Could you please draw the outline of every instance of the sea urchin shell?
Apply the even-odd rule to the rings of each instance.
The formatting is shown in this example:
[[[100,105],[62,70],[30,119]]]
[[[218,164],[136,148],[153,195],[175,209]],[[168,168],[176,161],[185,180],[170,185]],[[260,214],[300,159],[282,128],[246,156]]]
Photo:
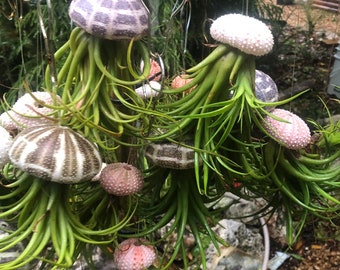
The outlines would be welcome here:
[[[140,270],[149,268],[152,265],[156,258],[156,254],[152,246],[146,245],[142,239],[134,238],[133,238],[122,241],[116,249],[114,253],[114,261],[118,270]]]
[[[255,70],[255,90],[256,98],[264,102],[270,103],[278,101],[279,97],[278,89],[276,84],[272,78],[267,74],[259,70]],[[271,111],[275,109],[275,106],[272,106],[264,108],[268,111]]]
[[[272,34],[270,30],[266,24],[255,18],[240,14],[228,14],[220,17],[215,20],[212,24],[210,29],[210,33],[213,39],[222,43],[227,44],[240,50],[248,54],[259,56],[265,55],[271,51],[274,43]]]
[[[100,183],[105,190],[109,193],[113,195],[120,196],[124,196],[131,195],[141,190],[144,183],[144,179],[142,173],[134,166],[127,163],[118,162],[109,164],[103,168],[100,174],[99,179]]]
[[[25,94],[18,99],[13,106],[12,110],[5,112],[0,115],[0,120],[3,126],[7,130],[21,130],[27,127],[50,124],[54,124],[57,120],[53,118],[50,114],[52,114],[54,110],[49,106],[53,106],[56,103],[60,102],[61,98],[57,95],[53,96],[47,92],[41,92],[38,91],[34,92]]]
[[[24,171],[37,177],[55,182],[64,183],[76,183],[91,179],[100,171],[102,161],[97,147],[78,133],[67,127],[48,125],[42,125],[25,129],[16,136],[9,151],[9,157],[15,167],[17,167]]]
[[[151,143],[146,146],[145,155],[146,159],[155,165],[166,168],[176,169],[178,170],[194,168],[195,166],[195,150],[190,147],[188,147],[174,143],[168,143],[166,142],[162,143]],[[193,141],[187,141],[184,143],[188,143],[188,146],[193,146]],[[201,164],[202,159],[198,162]]]
[[[311,137],[310,130],[306,123],[300,117],[289,111],[282,109],[276,109],[271,112],[272,115],[277,117],[278,119],[282,119],[283,121],[275,119],[268,114],[264,119],[264,127],[267,131],[277,142],[286,147],[290,149],[296,150],[301,149],[305,147],[310,143]]]
[[[142,37],[149,33],[149,15],[148,11],[141,0],[73,0],[70,5],[69,12],[69,16],[76,24],[87,32],[98,37],[112,40],[119,39],[128,39]]]
[[[0,136],[1,140],[0,151],[0,169],[9,161],[8,152],[11,146],[12,142],[12,138],[10,134],[6,129],[1,126],[0,127]]]

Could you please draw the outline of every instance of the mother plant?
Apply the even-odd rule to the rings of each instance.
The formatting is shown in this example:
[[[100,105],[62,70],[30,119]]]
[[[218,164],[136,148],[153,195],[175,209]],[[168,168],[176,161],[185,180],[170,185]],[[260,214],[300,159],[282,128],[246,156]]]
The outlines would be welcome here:
[[[104,250],[117,248],[119,242],[127,238],[140,238],[155,246],[174,232],[177,236],[170,257],[165,250],[157,250],[159,259],[153,265],[165,270],[180,256],[186,269],[189,265],[183,236],[187,227],[194,236],[199,253],[194,261],[206,268],[204,239],[208,238],[218,250],[219,240],[210,227],[218,221],[218,217],[206,204],[218,202],[227,190],[243,198],[263,198],[269,203],[262,211],[266,213],[270,206],[281,207],[285,209],[289,244],[293,243],[309,214],[327,218],[338,215],[340,203],[336,197],[339,185],[340,171],[333,163],[340,157],[340,151],[334,147],[340,144],[339,126],[335,123],[322,128],[314,123],[313,137],[318,136],[312,143],[309,128],[302,119],[290,112],[273,108],[291,100],[272,102],[257,98],[255,90],[255,60],[272,49],[273,39],[270,29],[257,19],[238,14],[228,14],[217,19],[211,24],[210,33],[216,47],[204,60],[184,71],[188,83],[174,90],[168,80],[163,78],[161,90],[155,90],[156,95],[140,95],[135,90],[149,82],[151,54],[148,48],[149,12],[140,0],[85,1],[73,0],[68,13],[77,26],[72,31],[69,39],[54,55],[58,71],[56,75],[47,66],[44,92],[48,93],[53,102],[47,104],[27,89],[38,107],[50,108],[48,115],[40,113],[31,116],[19,111],[14,112],[27,119],[46,118],[51,122],[47,125],[30,125],[29,121],[15,124],[24,130],[10,138],[0,156],[3,160],[0,217],[15,223],[18,229],[0,239],[0,253],[23,241],[27,241],[24,251],[14,260],[0,264],[0,269],[16,269],[37,259],[56,268],[70,268],[80,254],[87,254],[89,246],[98,245]],[[132,180],[138,179],[138,187],[133,194],[121,192]],[[170,223],[169,231],[160,239],[155,238],[157,231]],[[119,192],[107,193],[102,187],[118,188]],[[294,216],[303,213],[297,230]],[[241,187],[234,185],[236,179]],[[35,111],[34,105],[27,104]]]

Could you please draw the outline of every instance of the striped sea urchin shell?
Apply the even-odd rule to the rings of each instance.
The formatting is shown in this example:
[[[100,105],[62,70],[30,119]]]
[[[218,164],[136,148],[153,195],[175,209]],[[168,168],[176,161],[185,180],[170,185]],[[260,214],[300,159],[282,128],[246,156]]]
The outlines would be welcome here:
[[[69,12],[69,16],[76,24],[87,32],[93,35],[101,38],[113,40],[118,39],[128,39],[141,37],[147,35],[150,29],[149,24],[149,13],[141,0],[73,0],[70,5]]]
[[[145,155],[146,159],[155,165],[166,168],[175,169],[181,169],[179,170],[194,168],[195,164],[195,152],[192,148],[183,146],[175,143],[150,143],[145,150]],[[188,145],[194,145],[190,141]],[[202,162],[200,159],[200,164]]]
[[[55,182],[72,184],[88,180],[94,177],[100,171],[102,162],[99,151],[95,145],[68,127],[49,125],[45,125],[28,128],[24,130],[16,136],[9,151],[9,157],[14,166],[22,170],[39,178]]]

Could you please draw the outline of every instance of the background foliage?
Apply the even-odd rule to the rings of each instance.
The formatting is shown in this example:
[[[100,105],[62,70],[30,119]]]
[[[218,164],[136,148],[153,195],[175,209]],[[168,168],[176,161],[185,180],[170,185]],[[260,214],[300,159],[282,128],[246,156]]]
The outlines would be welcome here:
[[[24,80],[29,84],[32,90],[37,90],[41,86],[44,69],[46,65],[45,58],[44,41],[39,23],[39,19],[37,5],[37,1],[11,0],[0,1],[0,59],[1,63],[0,68],[0,91],[1,95],[10,89],[14,91],[9,91],[9,95],[14,95],[23,89],[22,84]],[[56,48],[60,47],[67,39],[72,27],[70,20],[67,13],[68,6],[70,1],[65,0],[52,1],[54,21],[53,22],[53,35]],[[41,2],[42,17],[47,31],[48,31],[48,11],[45,3]]]

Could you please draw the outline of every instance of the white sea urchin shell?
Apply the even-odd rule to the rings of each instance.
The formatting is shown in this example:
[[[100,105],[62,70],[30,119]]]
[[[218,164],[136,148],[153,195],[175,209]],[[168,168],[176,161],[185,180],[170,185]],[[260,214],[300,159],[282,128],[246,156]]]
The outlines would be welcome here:
[[[274,43],[272,34],[268,26],[259,20],[251,17],[240,14],[228,14],[220,17],[215,20],[212,24],[210,28],[210,34],[215,40],[225,44],[228,44],[233,47],[237,48],[245,53],[257,56],[261,56],[269,53],[272,49]]]
[[[0,149],[0,170],[9,160],[8,153],[12,143],[12,138],[8,131],[4,128],[1,125],[0,127],[0,136],[1,140]]]
[[[156,97],[161,93],[161,85],[159,82],[155,81],[151,81],[147,82],[141,86],[135,89],[136,94],[142,98],[145,99]]]
[[[54,110],[48,107],[61,100],[61,99],[57,94],[54,98],[49,92],[43,92],[35,91],[37,92],[27,93],[22,96],[16,101],[11,110],[5,112],[0,115],[0,120],[3,126],[7,130],[15,130],[13,129],[21,130],[26,127],[30,127],[40,125],[49,124],[53,124],[53,120],[49,114],[52,114]]]

